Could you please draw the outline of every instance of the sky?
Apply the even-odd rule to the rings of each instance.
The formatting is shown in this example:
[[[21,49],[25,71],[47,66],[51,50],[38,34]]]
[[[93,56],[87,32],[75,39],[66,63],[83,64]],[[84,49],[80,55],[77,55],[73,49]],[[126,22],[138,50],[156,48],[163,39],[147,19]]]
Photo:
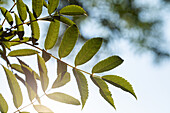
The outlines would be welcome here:
[[[81,106],[68,105],[51,100],[44,97],[42,99],[42,104],[45,105],[51,109],[56,113],[170,113],[169,104],[170,106],[170,97],[169,99],[170,92],[169,88],[170,84],[170,74],[169,76],[170,61],[166,60],[159,64],[153,63],[153,58],[151,53],[140,54],[135,54],[128,42],[123,39],[119,41],[119,47],[122,48],[120,54],[118,51],[117,55],[124,59],[123,64],[111,71],[100,74],[100,76],[109,74],[116,75],[123,77],[131,83],[137,96],[137,100],[130,94],[121,90],[121,89],[115,87],[109,84],[109,88],[112,94],[116,108],[116,110],[110,105],[100,96],[98,88],[90,81],[89,75],[84,74],[87,78],[89,86],[89,97],[85,106],[83,110],[81,110]],[[10,90],[8,86],[5,74],[1,66],[0,68],[1,72],[0,79],[0,92],[4,97],[7,101],[9,106],[9,113],[10,113],[16,110],[13,104],[12,99],[12,95],[10,94]],[[67,93],[79,99],[80,98],[77,86],[73,75],[69,67],[69,71],[71,74],[71,81],[67,85],[62,87],[63,88],[55,89],[54,91]],[[89,72],[94,65],[98,61],[103,59],[109,57],[109,54],[102,53],[102,49],[98,53],[98,55],[102,55],[98,58],[94,58],[85,65],[79,67]],[[57,77],[56,72],[56,61],[52,58],[47,64],[49,79],[50,77],[50,81],[54,81]],[[170,17],[168,13],[167,13],[165,9],[162,13],[162,19],[165,20],[163,29],[165,37],[169,38],[170,34],[168,29],[170,29],[170,22],[167,21]],[[38,72],[38,69],[36,65],[36,56],[31,56],[31,63],[29,58],[22,58],[23,60],[27,60],[30,62],[26,62],[30,65]],[[75,59],[75,53],[81,47],[77,46],[68,58],[63,60],[71,64],[75,63],[70,59]],[[158,5],[155,3],[159,3],[159,0],[157,2],[150,0],[143,0],[142,2],[143,4],[148,3],[154,3],[151,5]],[[27,93],[24,96],[24,102],[22,106],[26,105],[30,102],[27,98]],[[36,112],[32,108],[32,106],[29,107],[22,110],[27,111]],[[21,87],[22,91],[26,93],[26,89],[23,87]],[[0,60],[1,64],[6,64],[1,58]],[[96,35],[89,31],[89,35]],[[23,85],[19,82],[21,86]]]

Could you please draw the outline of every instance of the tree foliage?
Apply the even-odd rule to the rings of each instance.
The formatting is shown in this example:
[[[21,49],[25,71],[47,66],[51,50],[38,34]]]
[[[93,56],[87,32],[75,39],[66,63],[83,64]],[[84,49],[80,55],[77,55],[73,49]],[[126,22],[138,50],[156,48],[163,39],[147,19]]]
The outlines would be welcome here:
[[[74,16],[87,16],[86,12],[81,6],[75,5],[69,5],[65,7],[61,8],[61,10],[56,10],[59,5],[60,0],[49,0],[47,4],[44,0],[32,0],[32,10],[21,0],[14,0],[14,4],[9,12],[5,7],[0,7],[2,14],[7,21],[11,28],[5,28],[4,21],[0,26],[0,52],[1,58],[7,63],[7,67],[1,64],[6,74],[6,77],[8,81],[9,87],[13,96],[13,102],[17,110],[14,112],[21,112],[23,108],[19,108],[22,105],[23,99],[22,93],[18,81],[22,82],[25,87],[26,87],[30,101],[33,105],[34,109],[38,112],[53,112],[48,108],[41,104],[39,94],[37,88],[42,87],[45,96],[46,96],[50,99],[60,102],[68,104],[77,105],[81,104],[83,108],[87,100],[89,95],[88,84],[85,74],[89,75],[94,84],[99,88],[100,93],[103,98],[115,108],[113,99],[106,82],[107,82],[131,94],[136,97],[133,89],[130,83],[123,78],[113,75],[105,75],[101,77],[97,75],[94,75],[94,73],[100,73],[111,70],[116,67],[123,63],[123,59],[118,56],[111,56],[106,59],[99,62],[92,68],[92,73],[89,73],[81,69],[77,68],[77,66],[84,64],[94,57],[101,47],[102,41],[102,37],[95,37],[89,40],[84,44],[74,60],[76,66],[73,66],[62,60],[62,58],[67,57],[72,51],[76,44],[78,38],[80,34],[78,26],[72,21],[63,15]],[[63,86],[69,82],[71,76],[69,71],[68,73],[67,67],[71,67],[73,69],[73,73],[76,80],[78,89],[80,93],[81,102],[76,98],[64,93],[60,92],[49,93],[49,90]],[[47,68],[46,63],[51,57],[57,60],[57,77],[52,86],[49,86],[49,77]],[[57,49],[59,58],[56,57],[47,51],[48,50],[53,48],[57,41],[60,27],[60,23],[64,23],[68,26],[63,36],[58,51]],[[39,22],[41,20],[50,22],[50,24],[44,44],[45,50],[39,47],[40,31],[38,20]],[[20,57],[28,57],[33,55],[37,57],[37,66],[39,70],[39,75],[30,66],[20,59]],[[4,97],[0,93],[0,112],[7,112],[9,107]],[[31,37],[24,37],[27,30],[23,27],[30,24],[31,33]],[[39,18],[41,15],[43,6],[45,7],[49,14],[49,15]],[[19,64],[10,64],[10,57],[14,57],[18,60]],[[21,45],[23,44],[30,46],[30,48],[21,48],[17,45]],[[18,14],[11,11],[16,5]],[[39,105],[35,105],[35,100],[39,101]],[[18,46],[18,49],[13,50],[13,46]],[[26,75],[24,79],[19,75],[22,74]],[[25,21],[29,14],[29,21],[27,22]],[[41,87],[37,83],[38,80],[41,84]],[[15,19],[15,23],[13,22]]]

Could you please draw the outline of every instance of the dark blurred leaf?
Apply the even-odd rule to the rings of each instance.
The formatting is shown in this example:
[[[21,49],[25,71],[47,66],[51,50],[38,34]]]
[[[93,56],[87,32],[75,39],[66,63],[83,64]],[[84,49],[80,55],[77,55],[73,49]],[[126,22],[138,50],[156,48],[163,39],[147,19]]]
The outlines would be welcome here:
[[[23,99],[21,90],[19,85],[14,74],[9,70],[3,66],[4,69],[6,74],[9,86],[13,96],[13,101],[16,108],[18,108],[22,105]]]
[[[84,106],[88,97],[88,86],[87,81],[84,75],[82,75],[84,74],[79,71],[75,69],[73,69],[73,72],[76,79],[77,83],[81,98],[82,106],[82,110]]]
[[[27,15],[26,6],[22,0],[17,0],[16,4],[17,2],[17,10],[21,19],[21,21],[25,21],[27,17]]]
[[[57,92],[51,94],[47,94],[47,97],[53,100],[64,103],[68,104],[79,105],[80,105],[80,104],[79,100],[78,100],[73,97],[63,93]]]
[[[51,57],[49,54],[50,53],[47,53],[44,49],[42,52],[42,58],[43,58],[46,63]]]
[[[83,45],[83,46],[77,55],[75,59],[75,66],[83,64],[90,60],[98,51],[100,49],[102,42],[102,38],[93,38],[89,40]]]
[[[37,54],[37,58],[39,70],[40,76],[41,85],[44,92],[45,92],[47,88],[49,83],[49,79],[47,74],[47,70],[44,59]]]
[[[0,7],[2,13],[5,18],[12,27],[13,24],[13,19],[9,11],[4,8],[5,7]]]
[[[128,81],[121,77],[114,75],[104,75],[106,76],[102,76],[102,79],[115,86],[122,89],[122,90],[126,91],[130,93],[137,99],[137,98],[134,91],[132,86]]]
[[[77,5],[69,5],[63,8],[59,11],[60,14],[72,16],[79,15],[87,15],[85,10],[81,7]]]
[[[66,72],[58,74],[58,76],[56,80],[54,82],[52,86],[52,88],[57,88],[63,86],[70,81],[70,73]]]
[[[59,60],[57,60],[57,75],[59,75],[60,73],[64,73],[63,74],[67,72],[67,64]]]
[[[25,85],[25,80],[21,78],[21,77],[16,74],[15,73],[15,77],[21,82]]]
[[[8,110],[8,105],[6,101],[0,92],[0,111],[3,113],[7,112]]]
[[[8,56],[14,57],[19,56],[26,56],[33,55],[39,53],[38,51],[30,49],[17,49],[19,50],[14,50],[9,53]]]
[[[111,70],[112,69],[118,66],[123,63],[123,60],[118,56],[110,56],[112,57],[108,57],[107,59],[101,61],[94,66],[92,70],[92,73],[100,73]]]
[[[99,87],[99,90],[102,97],[116,109],[116,108],[114,104],[113,98],[111,97],[111,93],[108,88],[108,87],[104,80],[103,80],[98,76],[91,76],[91,80],[93,81],[95,85]]]
[[[56,43],[58,38],[59,30],[60,26],[60,22],[59,21],[54,19],[54,21],[51,21],[48,31],[45,41],[45,43],[44,44],[46,45],[44,45],[46,50],[48,49],[52,49]]]
[[[62,58],[68,56],[70,52],[71,52],[75,45],[78,38],[79,31],[76,25],[73,25],[69,27],[65,32],[59,48],[59,52],[58,50],[59,54],[59,57]]]

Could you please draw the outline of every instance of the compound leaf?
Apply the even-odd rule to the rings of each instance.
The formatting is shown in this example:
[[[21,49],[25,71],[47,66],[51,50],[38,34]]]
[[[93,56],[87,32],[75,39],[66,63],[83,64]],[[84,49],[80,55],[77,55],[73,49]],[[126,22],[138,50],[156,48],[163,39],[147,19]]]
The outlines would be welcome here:
[[[13,21],[13,19],[9,11],[3,7],[0,7],[2,13],[5,18],[12,27]]]
[[[0,111],[3,113],[7,112],[8,110],[8,105],[6,101],[0,92]]]
[[[22,22],[19,17],[15,14],[15,19],[17,27],[17,33],[19,37],[20,40],[23,40],[24,32],[24,28],[22,24]]]
[[[62,73],[60,73],[55,81],[52,86],[52,88],[57,88],[63,86],[70,81],[70,73],[66,72]]]
[[[83,45],[83,46],[77,55],[75,59],[75,64],[76,66],[79,65],[86,63],[88,61],[97,53],[101,46],[102,42],[102,38],[93,38],[89,40]]]
[[[21,20],[21,21],[25,21],[27,19],[27,15],[26,6],[22,0],[17,0],[16,4],[17,2],[17,10],[19,14],[19,16]]]
[[[9,86],[13,96],[13,99],[15,107],[18,108],[22,105],[23,99],[22,93],[19,85],[14,74],[8,69],[3,66],[4,69],[6,74]]]
[[[64,35],[59,48],[59,57],[62,58],[68,56],[70,52],[71,52],[75,45],[78,38],[78,36],[79,32],[77,26],[75,25],[73,25],[69,27],[68,28],[64,34]]]
[[[34,109],[39,113],[55,113],[47,107],[43,105],[33,105]]]
[[[57,8],[59,4],[59,0],[48,0],[48,12],[51,16],[51,12],[52,14]]]
[[[91,80],[93,81],[95,85],[99,87],[99,90],[102,97],[116,109],[114,103],[113,98],[111,96],[111,92],[109,90],[107,85],[104,80],[103,80],[98,76],[91,76]]]
[[[45,92],[47,88],[49,83],[49,79],[47,74],[47,70],[44,59],[37,54],[37,58],[39,70],[40,76],[41,85],[44,92]]]
[[[19,56],[26,56],[33,55],[39,53],[38,51],[31,49],[17,49],[19,50],[14,50],[9,53],[8,56],[14,57]]]
[[[111,70],[112,69],[118,66],[123,63],[123,60],[118,56],[112,56],[106,59],[101,61],[94,66],[92,70],[92,73],[100,73]]]
[[[87,81],[84,75],[82,75],[84,74],[79,71],[75,69],[73,69],[73,72],[76,79],[77,83],[81,98],[82,105],[82,109],[83,108],[85,104],[88,97],[88,86]]]
[[[122,89],[123,90],[130,93],[137,99],[137,98],[134,91],[132,86],[128,81],[121,77],[114,75],[104,75],[106,76],[102,76],[102,79],[115,86]]]
[[[60,14],[72,16],[79,15],[87,15],[85,10],[81,7],[77,5],[69,5],[63,8],[59,11]]]
[[[64,103],[68,104],[79,105],[80,105],[80,104],[79,100],[78,100],[71,96],[63,93],[57,92],[51,94],[47,94],[47,97],[53,100]]]
[[[47,50],[48,49],[52,49],[56,43],[58,38],[59,30],[60,26],[60,22],[59,21],[54,19],[54,21],[51,21],[48,31],[45,41],[45,49]]]
[[[32,0],[32,5],[34,17],[36,17],[36,18],[40,16],[42,12],[43,2],[43,0]]]

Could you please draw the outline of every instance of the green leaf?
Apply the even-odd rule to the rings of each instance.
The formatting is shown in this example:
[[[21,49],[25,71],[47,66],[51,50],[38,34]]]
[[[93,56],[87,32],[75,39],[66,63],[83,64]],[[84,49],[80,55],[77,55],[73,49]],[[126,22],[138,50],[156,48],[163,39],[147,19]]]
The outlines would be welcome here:
[[[111,92],[109,90],[107,85],[104,80],[103,80],[98,76],[93,76],[95,75],[91,76],[91,80],[93,81],[95,85],[99,87],[99,90],[102,97],[116,109],[116,108],[114,104],[113,98],[111,96]]]
[[[47,97],[53,100],[64,103],[68,104],[79,105],[80,105],[80,104],[79,100],[78,100],[73,97],[63,93],[57,92],[51,94],[47,94]]]
[[[52,88],[57,88],[63,86],[70,81],[70,73],[66,72],[62,73],[60,73],[55,81],[52,86]]]
[[[10,43],[6,41],[2,41],[2,42],[5,46],[7,49],[8,47],[9,51],[11,46]]]
[[[19,56],[26,56],[33,55],[39,53],[38,51],[30,49],[17,49],[19,50],[14,50],[9,53],[8,56],[14,57]]]
[[[67,71],[67,64],[61,61],[62,60],[57,60],[57,75],[59,75],[61,73],[65,74]]]
[[[43,0],[32,0],[32,3],[33,13],[36,18],[40,16],[42,12],[43,2]]]
[[[81,98],[82,105],[82,109],[83,108],[85,104],[88,97],[88,86],[87,81],[84,75],[82,75],[84,74],[79,71],[75,69],[73,69],[73,72],[76,79],[77,83]]]
[[[122,89],[123,90],[130,93],[137,99],[137,98],[134,91],[132,86],[128,81],[121,77],[114,75],[104,75],[106,76],[102,76],[102,79],[115,86]]]
[[[55,113],[47,107],[43,105],[33,105],[34,109],[39,113]]]
[[[21,21],[25,21],[27,19],[27,15],[26,6],[22,0],[17,0],[16,4],[17,2],[17,10],[19,14]]]
[[[48,12],[51,16],[51,12],[52,13],[55,11],[59,4],[59,0],[48,0]]]
[[[22,24],[22,22],[19,17],[15,14],[15,18],[17,29],[17,33],[19,37],[20,40],[23,40],[24,32],[24,28]]]
[[[106,59],[101,61],[94,66],[92,70],[92,73],[100,73],[111,70],[112,69],[118,66],[123,63],[123,60],[118,56],[112,56]]]
[[[28,11],[31,23],[32,37],[37,40],[39,39],[40,35],[40,31],[38,23],[35,18],[33,14],[29,11]]]
[[[11,46],[19,45],[20,44],[24,44],[21,42],[26,42],[30,41],[30,38],[28,37],[23,37],[23,40],[21,40],[18,38],[11,40],[11,42],[9,42]],[[15,43],[15,41],[16,41],[16,42]]]
[[[64,34],[64,35],[59,48],[59,57],[62,58],[68,56],[70,52],[71,52],[75,45],[78,38],[78,36],[79,32],[77,26],[75,25],[73,25],[69,27],[68,28]]]
[[[34,76],[34,72],[27,66],[25,65],[21,65],[21,67],[26,77],[26,83],[25,83],[27,88],[29,97],[31,101],[36,97],[37,93],[37,84]]]
[[[51,57],[49,53],[48,53],[44,50],[42,52],[42,57],[46,63]]]
[[[8,110],[8,105],[6,101],[0,92],[0,111],[3,113],[7,112]]]
[[[9,70],[3,66],[4,69],[6,74],[9,86],[13,96],[13,99],[15,107],[18,108],[22,105],[23,99],[21,90],[19,85],[14,74]]]
[[[73,22],[73,21],[68,18],[63,16],[59,16],[59,14],[57,12],[56,15],[55,13],[53,17],[52,15],[53,18],[65,24],[70,26],[76,23]]]
[[[81,7],[77,5],[69,5],[63,8],[59,11],[60,14],[72,16],[79,15],[87,15],[86,11]]]
[[[21,67],[21,65],[15,64],[11,64],[11,68],[23,74],[24,74],[24,72]],[[34,77],[38,80],[40,80],[40,78],[38,74],[30,68],[28,69],[32,72],[33,71],[34,73]]]
[[[16,74],[15,73],[15,77],[21,82],[25,85],[25,80]]]
[[[45,0],[43,0],[43,6],[47,8],[48,8],[48,5]]]
[[[18,30],[13,30],[8,33],[4,32],[6,33],[3,33],[3,35],[6,40],[11,40],[15,35],[16,37],[17,31]]]
[[[27,112],[23,111],[24,112],[18,112],[21,113],[29,113],[31,112]]]
[[[58,38],[59,30],[60,26],[60,22],[59,21],[54,19],[55,20],[51,22],[49,27],[47,35],[45,41],[45,49],[47,50],[48,49],[52,49],[56,43]]]
[[[5,18],[12,27],[13,24],[13,19],[9,11],[3,7],[0,7],[2,13]]]
[[[49,79],[47,74],[47,70],[44,59],[37,54],[38,68],[39,66],[40,79],[43,91],[45,92],[47,88],[49,83]]]
[[[75,59],[75,64],[76,66],[79,65],[86,63],[88,61],[97,53],[101,46],[102,42],[102,38],[95,38],[88,40],[83,46],[77,55]]]

